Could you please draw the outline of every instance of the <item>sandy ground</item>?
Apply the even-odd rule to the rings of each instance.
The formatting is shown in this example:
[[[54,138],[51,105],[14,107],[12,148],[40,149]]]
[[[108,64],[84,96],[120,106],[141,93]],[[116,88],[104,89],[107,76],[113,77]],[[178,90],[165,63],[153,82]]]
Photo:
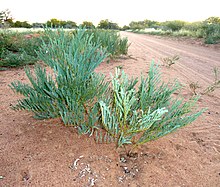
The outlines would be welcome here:
[[[75,128],[63,126],[60,119],[44,120],[35,120],[30,112],[24,111],[14,111],[10,109],[10,105],[15,103],[19,96],[13,93],[7,85],[14,80],[26,81],[27,79],[22,68],[0,71],[0,186],[14,187],[21,186],[55,186],[60,187],[65,186],[121,186],[144,187],[152,186],[159,187],[168,186],[177,187],[181,186],[196,187],[215,187],[220,186],[220,89],[216,90],[211,95],[202,95],[198,104],[200,108],[208,108],[206,112],[198,119],[190,125],[156,141],[148,143],[139,148],[138,154],[131,158],[126,158],[121,150],[115,151],[115,144],[96,144],[93,138],[89,138],[77,134]],[[153,58],[155,62],[160,63],[162,58],[178,55],[180,58],[176,63],[169,68],[161,65],[164,80],[177,79],[185,86],[181,93],[183,97],[189,98],[193,95],[189,87],[189,83],[198,81],[200,88],[197,90],[198,94],[214,81],[212,70],[215,66],[220,68],[220,49],[217,47],[203,46],[198,42],[191,40],[179,40],[122,32],[122,35],[128,37],[131,44],[128,57],[123,58],[106,63],[102,63],[97,69],[98,72],[102,72],[108,76],[110,72],[114,72],[115,66],[120,66],[131,76],[136,76],[140,77],[141,73],[146,74]]]

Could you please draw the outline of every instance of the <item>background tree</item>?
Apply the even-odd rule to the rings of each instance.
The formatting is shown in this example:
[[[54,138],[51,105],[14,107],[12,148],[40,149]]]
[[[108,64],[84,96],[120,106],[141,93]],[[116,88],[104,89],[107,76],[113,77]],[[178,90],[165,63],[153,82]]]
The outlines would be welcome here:
[[[129,27],[133,30],[140,30],[145,28],[145,26],[144,21],[137,21],[139,22],[132,21],[129,25]]]
[[[20,28],[33,28],[31,27],[33,26],[26,21],[16,21],[13,25],[13,27]]]
[[[77,28],[77,24],[74,22],[69,20],[67,21],[60,21],[60,26],[64,28],[72,29],[73,28]]]
[[[13,24],[13,19],[11,13],[12,12],[8,9],[1,11],[0,14],[0,26],[12,26]]]
[[[213,44],[218,43],[218,42],[220,39],[220,17],[210,17],[204,21],[203,24],[202,28],[203,28],[204,33],[205,43],[209,44]]]
[[[43,28],[45,24],[44,23],[40,23],[36,22],[37,23],[33,23],[32,26],[34,28]]]
[[[81,25],[81,27],[85,27],[87,29],[91,29],[95,28],[95,27],[92,22],[86,21],[84,21]]]
[[[55,18],[53,18],[49,20],[46,22],[46,25],[49,27],[55,28],[60,26],[60,23],[61,21]]]
[[[117,23],[114,23],[110,21],[107,19],[103,20],[101,20],[98,25],[98,28],[103,29],[108,29],[119,30],[120,28]]]
[[[178,31],[182,29],[186,23],[186,22],[179,20],[175,20],[173,21],[167,21],[163,23],[162,22],[162,26],[165,26],[167,30],[176,31]]]
[[[130,27],[126,25],[124,25],[121,30],[125,31],[130,29]]]
[[[204,21],[207,23],[212,24],[220,24],[220,17],[210,17]]]
[[[146,19],[145,18],[144,23],[145,28],[157,28],[161,25],[160,24],[159,22]]]

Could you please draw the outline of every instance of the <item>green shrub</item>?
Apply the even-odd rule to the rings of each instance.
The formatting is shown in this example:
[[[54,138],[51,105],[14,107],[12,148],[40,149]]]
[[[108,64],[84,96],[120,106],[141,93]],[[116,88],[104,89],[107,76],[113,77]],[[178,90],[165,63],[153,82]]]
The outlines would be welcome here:
[[[25,51],[21,52],[21,51],[18,53],[12,52],[8,50],[6,50],[2,52],[0,56],[0,67],[15,67],[27,65],[33,64],[39,59],[37,58],[27,54]]]
[[[26,68],[26,74],[31,84],[31,85],[21,83],[16,81],[11,84],[11,89],[25,96],[12,108],[16,109],[27,110],[34,112],[36,118],[50,118],[61,117],[65,124],[78,126],[82,131],[86,130],[86,120],[90,118],[91,108],[96,100],[102,97],[107,88],[107,83],[104,82],[104,77],[98,74],[94,73],[94,69],[106,58],[107,54],[105,50],[101,48],[100,43],[93,43],[92,40],[93,36],[86,34],[84,30],[79,30],[76,35],[71,35],[67,32],[60,30],[56,31],[46,30],[46,35],[50,38],[48,43],[43,42],[42,47],[38,53],[40,59],[44,62],[53,70],[53,74],[47,74],[45,69],[38,65],[34,70],[34,75],[29,68]]]
[[[218,42],[219,39],[220,41],[220,23],[214,23],[210,24],[208,23],[204,23],[204,24],[203,28],[204,32],[205,43],[210,44],[214,44]]]
[[[126,38],[120,38],[120,36],[117,32],[117,31],[106,30],[96,29],[92,29],[94,30],[89,30],[86,32],[93,35],[93,42],[101,41],[100,42],[102,47],[105,48],[106,48],[107,52],[109,53],[111,58],[114,58],[122,54],[126,55],[127,54],[129,45],[128,44],[128,39]]]
[[[115,76],[112,76],[112,85],[105,81],[104,76],[93,72],[95,69],[107,56],[106,50],[101,47],[101,43],[93,42],[94,35],[86,33],[85,30],[79,29],[75,35],[59,30],[54,32],[50,30],[46,30],[46,34],[49,39],[48,43],[43,42],[42,48],[38,52],[40,59],[48,65],[53,73],[47,73],[45,69],[40,66],[36,66],[33,73],[26,67],[26,74],[31,84],[25,84],[18,81],[11,83],[10,87],[16,92],[24,96],[17,104],[12,107],[16,110],[25,110],[32,111],[38,119],[61,117],[65,125],[72,125],[78,128],[79,132],[92,135],[95,131],[97,142],[116,142],[117,147],[133,144],[134,147],[166,135],[194,121],[202,112],[193,113],[194,105],[198,99],[196,98],[184,103],[183,99],[172,98],[172,94],[181,88],[177,83],[170,84],[161,82],[158,67],[152,64],[147,78],[142,77],[139,87],[137,84],[139,79],[129,79],[125,73],[117,70]]]
[[[9,67],[23,66],[29,64],[33,64],[39,60],[37,53],[42,45],[43,40],[46,44],[49,41],[48,36],[43,33],[39,33],[37,37],[33,36],[35,34],[31,32],[24,32],[20,33],[16,32],[12,32],[7,30],[0,33],[0,66]],[[102,30],[93,29],[85,31],[85,33],[93,36],[91,40],[95,43],[100,43],[101,46],[106,49],[110,57],[114,58],[122,54],[127,54],[128,48],[129,47],[127,38],[120,38],[119,34],[115,31],[108,31]],[[65,31],[70,34],[66,35],[70,41],[71,36],[71,32],[74,35],[77,33],[77,30],[70,32]],[[26,36],[32,36],[28,38]]]
[[[24,66],[22,65],[32,64],[39,60],[38,59],[36,51],[38,51],[42,43],[42,39],[38,37],[26,38],[25,37],[26,33],[20,33],[8,31],[7,30],[0,33],[0,66],[9,67]]]
[[[166,29],[173,31],[178,31],[182,29],[186,23],[186,22],[178,20],[173,20],[175,21],[168,21],[162,24],[166,27]]]
[[[140,84],[136,90],[138,79],[128,79],[127,75],[123,71],[117,70],[115,75],[112,79],[112,83],[109,96],[105,98],[105,100],[99,102],[101,113],[99,124],[100,126],[97,131],[96,136],[97,141],[115,141],[118,148],[119,147],[130,144],[133,144],[134,147],[145,143],[149,141],[157,139],[170,133],[181,127],[185,126],[195,120],[199,116],[201,115],[202,111],[194,113],[193,114],[194,106],[198,98],[191,99],[190,101],[186,102],[179,98],[172,98],[172,94],[180,89],[180,85],[176,83],[170,84],[161,82],[158,67],[152,64],[147,78],[142,77]]]

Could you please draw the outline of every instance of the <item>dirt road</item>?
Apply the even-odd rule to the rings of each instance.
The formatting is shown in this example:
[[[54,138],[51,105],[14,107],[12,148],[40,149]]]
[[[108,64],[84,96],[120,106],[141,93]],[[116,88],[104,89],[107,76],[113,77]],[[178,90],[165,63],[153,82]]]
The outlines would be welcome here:
[[[166,186],[171,187],[175,186],[200,187],[215,187],[220,186],[220,89],[217,89],[209,95],[202,95],[198,104],[199,109],[204,108],[208,108],[206,112],[192,124],[156,141],[148,143],[139,148],[137,157],[131,158],[125,158],[127,162],[121,162],[119,158],[122,152],[115,151],[115,144],[96,144],[93,137],[89,138],[85,136],[81,136],[76,133],[76,129],[63,126],[61,119],[45,120],[39,120],[33,119],[32,114],[26,111],[11,111],[10,106],[20,97],[12,92],[8,86],[12,81],[16,80],[27,81],[27,79],[22,68],[20,69],[12,69],[0,72],[0,186],[68,186],[105,186],[162,187]],[[153,58],[155,62],[160,63],[162,58],[177,55],[181,58],[176,63],[169,68],[161,65],[164,80],[177,79],[185,86],[180,94],[185,98],[189,98],[193,95],[189,87],[189,82],[198,82],[200,86],[196,92],[200,93],[215,80],[212,71],[214,67],[220,67],[220,50],[198,44],[192,44],[193,40],[177,41],[170,39],[124,32],[120,32],[122,36],[126,36],[131,44],[128,56],[102,64],[98,67],[96,71],[101,72],[109,76],[109,72],[114,72],[115,66],[120,66],[131,76],[139,76],[147,73],[150,63]]]
[[[213,81],[213,73],[212,71],[214,67],[220,67],[220,50],[214,50],[210,48],[202,46],[196,45],[192,45],[186,42],[181,42],[169,40],[153,36],[123,32],[122,35],[128,37],[130,42],[132,43],[130,50],[132,55],[138,57],[144,59],[149,62],[153,59],[156,61],[161,61],[161,58],[170,57],[177,55],[181,58],[180,59],[173,68],[177,73],[179,78],[185,78],[190,81],[194,81],[197,80],[201,81],[201,84],[212,83]]]

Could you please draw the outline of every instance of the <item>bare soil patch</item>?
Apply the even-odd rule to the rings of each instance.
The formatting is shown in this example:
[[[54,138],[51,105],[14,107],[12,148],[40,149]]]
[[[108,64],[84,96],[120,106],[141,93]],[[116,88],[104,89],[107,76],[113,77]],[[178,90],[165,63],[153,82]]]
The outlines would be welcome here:
[[[131,157],[127,157],[122,150],[115,151],[115,144],[97,144],[93,137],[80,136],[73,127],[67,127],[63,125],[60,119],[42,120],[37,120],[33,118],[31,113],[26,111],[14,111],[10,109],[10,105],[14,103],[21,97],[12,92],[8,86],[13,80],[17,80],[28,81],[22,68],[18,69],[11,69],[0,72],[0,186],[100,186],[126,186],[141,187],[154,186],[158,187],[167,186],[195,186],[214,187],[220,186],[220,90],[216,90],[210,95],[203,95],[198,102],[199,108],[208,108],[206,112],[197,120],[193,124],[165,137],[142,146]],[[101,72],[109,76],[110,71],[113,73],[116,66],[120,66],[131,76],[140,77],[141,73],[146,74],[153,58],[156,63],[161,62],[161,58],[177,55],[181,58],[176,63],[169,68],[161,66],[164,80],[177,79],[185,86],[181,93],[182,97],[189,98],[193,95],[189,88],[189,82],[194,81],[198,81],[200,87],[198,91],[202,90],[214,81],[212,70],[215,67],[220,68],[220,52],[219,48],[205,46],[189,41],[174,40],[165,38],[122,32],[122,36],[127,36],[131,44],[128,57],[115,60],[108,63],[103,63],[98,67],[96,71]]]

